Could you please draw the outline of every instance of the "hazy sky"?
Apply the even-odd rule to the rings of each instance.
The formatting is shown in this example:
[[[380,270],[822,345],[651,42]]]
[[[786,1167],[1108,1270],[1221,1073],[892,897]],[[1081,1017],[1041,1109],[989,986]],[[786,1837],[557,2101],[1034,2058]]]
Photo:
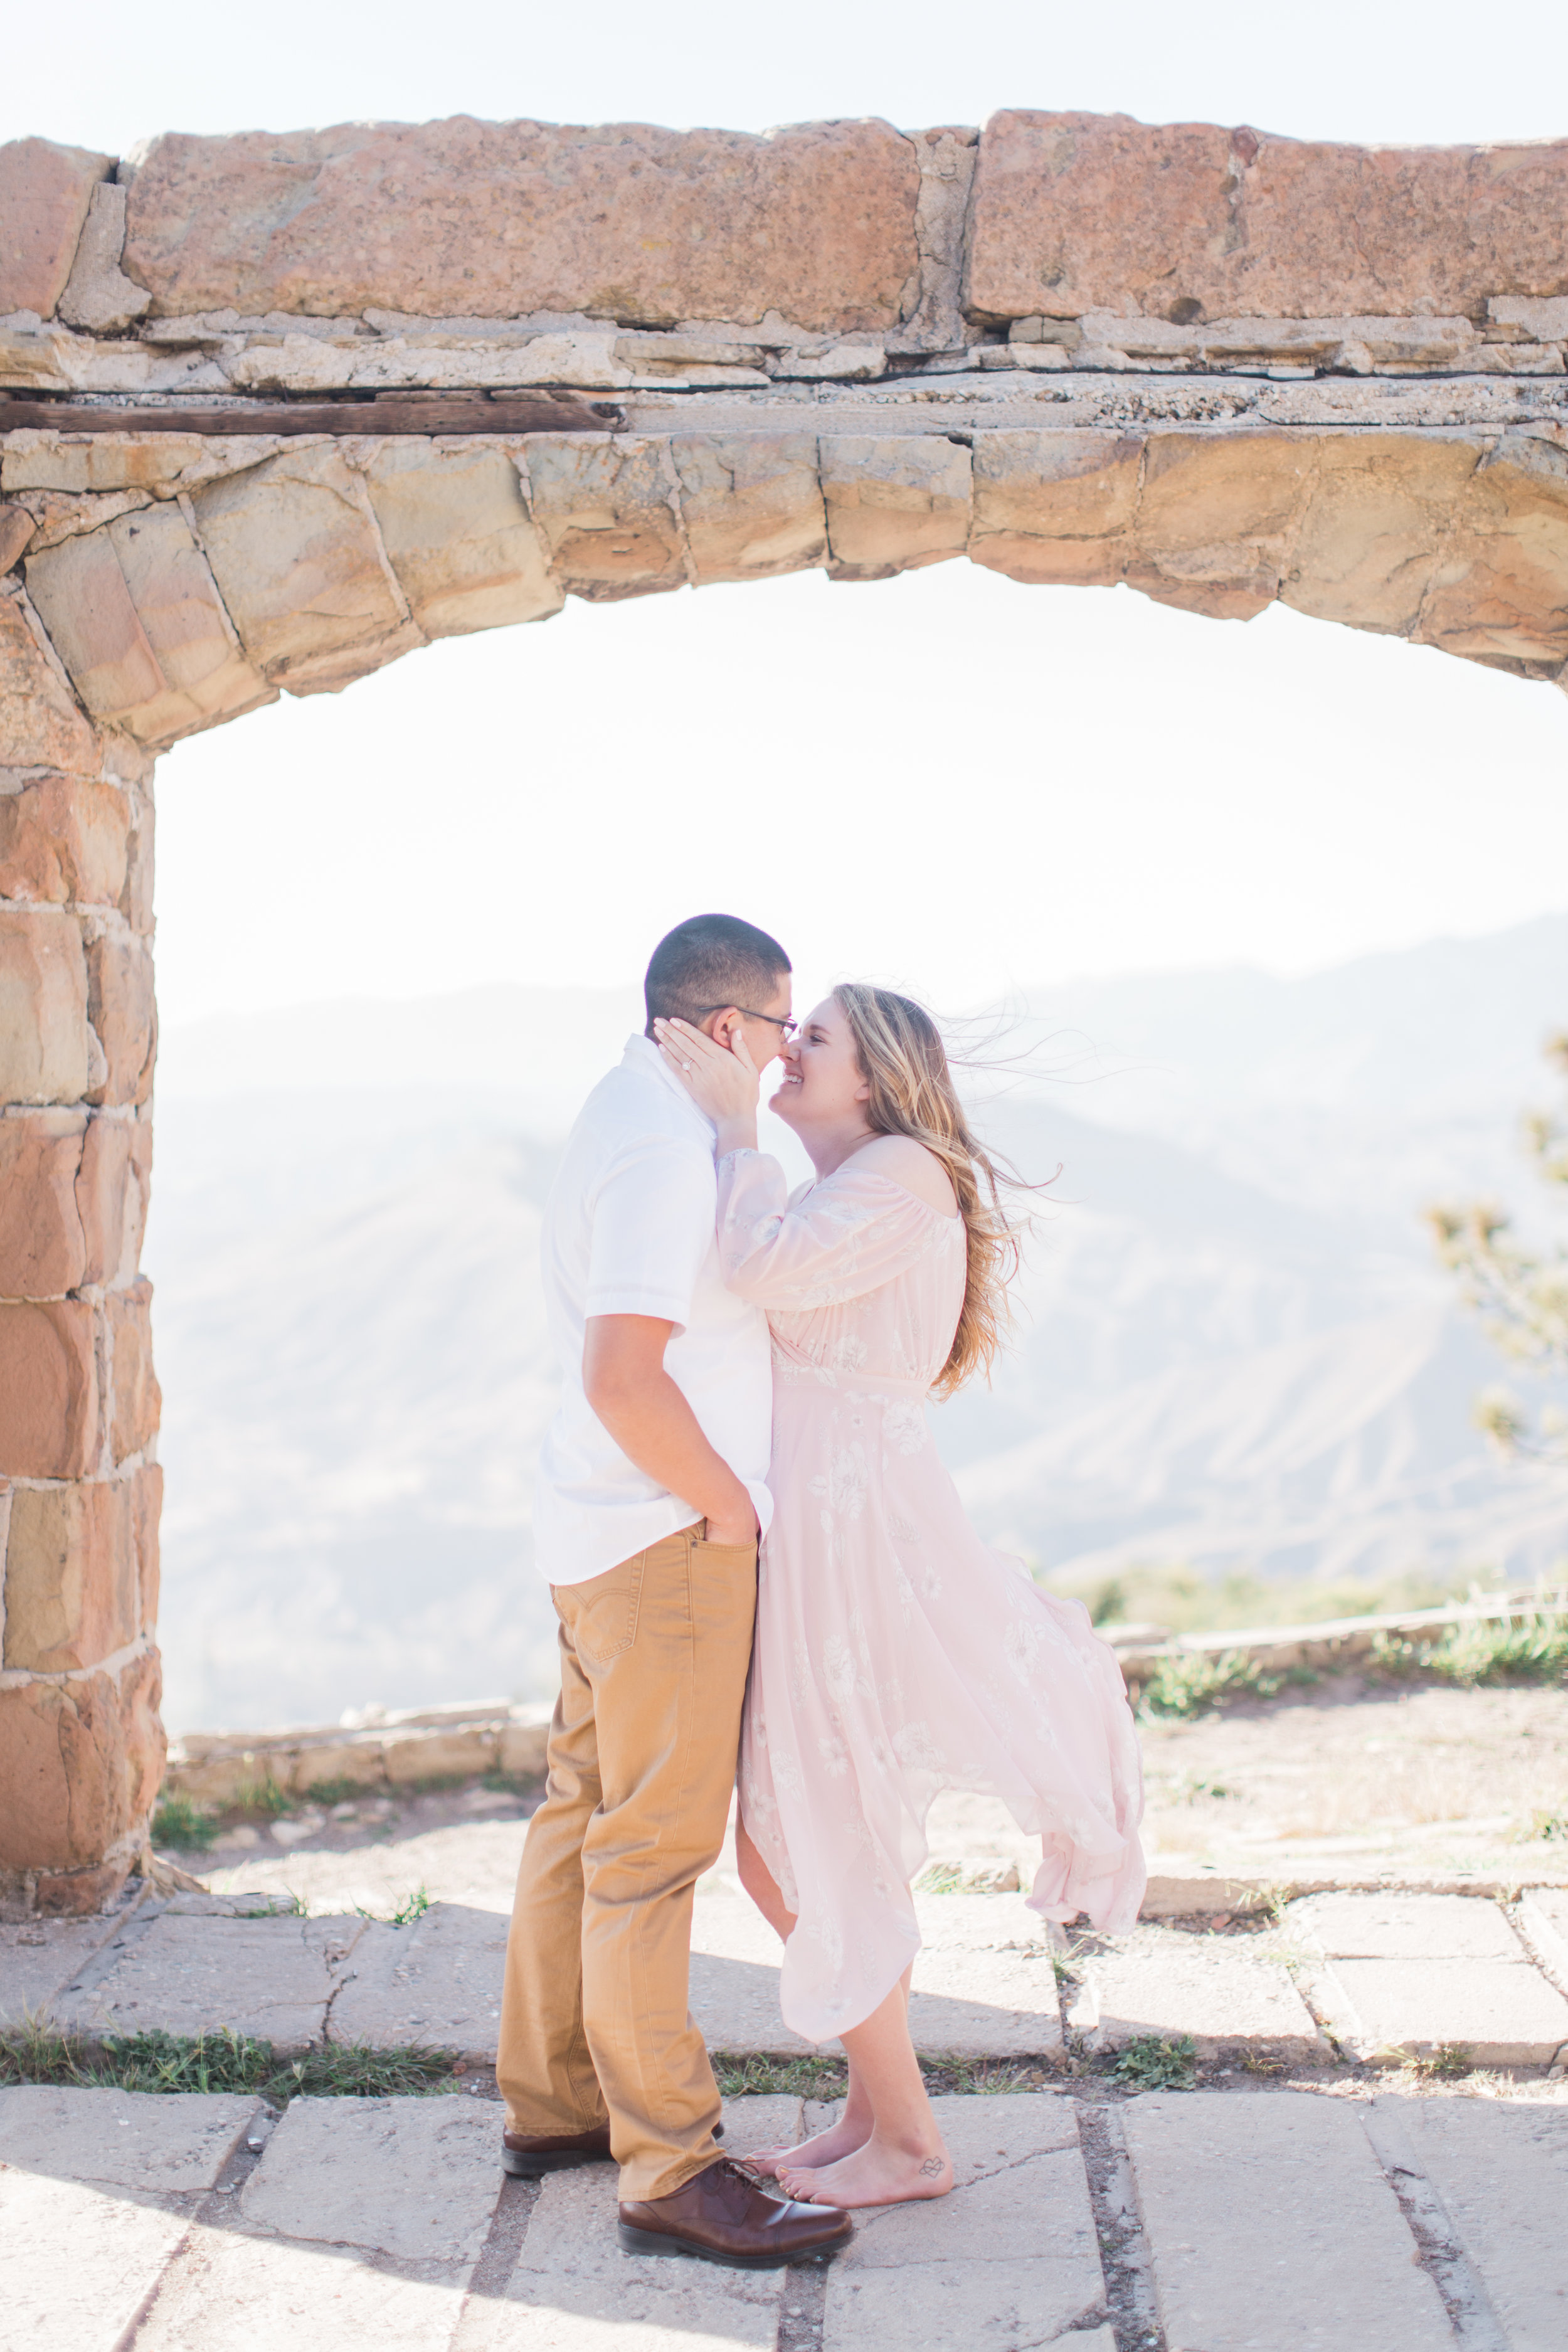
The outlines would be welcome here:
[[[166,1019],[353,992],[399,996],[493,979],[632,979],[659,929],[696,906],[729,905],[776,928],[810,970],[898,976],[951,1003],[1068,971],[1250,961],[1295,970],[1450,930],[1479,932],[1568,904],[1568,698],[1446,658],[1271,612],[1244,629],[1164,611],[1130,594],[1023,588],[958,562],[875,587],[831,586],[819,577],[568,611],[546,625],[438,646],[337,697],[284,704],[182,747],[160,765],[160,954]],[[84,0],[68,19],[14,5],[5,29],[0,138],[35,131],[120,152],[159,128],[214,131],[455,112],[739,126],[876,111],[904,124],[978,121],[1003,103],[1125,110],[1149,120],[1247,121],[1292,135],[1410,141],[1554,136],[1568,131],[1568,9],[1531,0],[1480,34],[1473,6],[1357,5],[1071,7],[1007,0],[967,17],[934,5],[795,0],[787,11],[608,0],[588,12],[477,4],[447,17],[401,0],[375,9],[278,0],[258,16],[152,0],[135,10]]]

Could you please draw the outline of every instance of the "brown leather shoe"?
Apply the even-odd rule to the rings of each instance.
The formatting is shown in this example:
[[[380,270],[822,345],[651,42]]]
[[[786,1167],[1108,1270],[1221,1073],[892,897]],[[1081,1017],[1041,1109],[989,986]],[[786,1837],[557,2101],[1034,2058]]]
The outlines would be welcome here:
[[[623,2250],[644,2254],[689,2256],[740,2269],[769,2269],[805,2260],[831,2258],[851,2241],[854,2227],[847,2212],[805,2203],[781,2201],[766,2195],[752,2178],[723,2158],[665,2198],[620,2203],[617,2238]]]
[[[574,2136],[532,2138],[508,2131],[502,2132],[502,2171],[510,2176],[534,2179],[548,2172],[610,2158],[611,2153],[609,2128],[607,2124],[594,2130]]]
[[[551,2171],[610,2158],[612,2155],[608,2125],[581,2135],[558,2137],[531,2138],[508,2131],[503,2132],[502,2171],[512,2177],[534,2179]],[[715,2138],[722,2138],[725,2126],[721,2122],[712,2126]]]

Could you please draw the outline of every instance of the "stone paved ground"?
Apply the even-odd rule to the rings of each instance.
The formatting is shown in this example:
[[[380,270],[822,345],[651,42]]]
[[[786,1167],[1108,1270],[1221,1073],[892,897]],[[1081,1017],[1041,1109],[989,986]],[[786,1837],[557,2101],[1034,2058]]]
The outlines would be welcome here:
[[[501,2181],[496,2163],[497,2104],[458,2093],[423,2098],[297,2099],[279,2120],[251,2098],[29,2087],[0,2091],[0,2240],[5,2250],[0,2345],[14,2352],[247,2352],[286,2343],[405,2352],[1025,2352],[1058,2342],[1075,2352],[1561,2352],[1568,2334],[1568,2102],[1557,2092],[1511,2099],[1385,2094],[1365,2098],[1266,2088],[1116,2098],[1069,2087],[938,2101],[958,2180],[946,2201],[860,2216],[853,2246],[833,2267],[755,2274],[622,2254],[614,2240],[615,2172],[604,2164],[532,2184]],[[737,2154],[820,2120],[789,2098],[731,2101],[726,2121]]]

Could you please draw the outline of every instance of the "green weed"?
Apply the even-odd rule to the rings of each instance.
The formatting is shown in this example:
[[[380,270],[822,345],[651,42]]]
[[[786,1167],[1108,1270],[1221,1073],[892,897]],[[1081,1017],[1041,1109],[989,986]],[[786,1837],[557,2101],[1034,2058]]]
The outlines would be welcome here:
[[[1384,1673],[1397,1676],[1424,1673],[1465,1687],[1510,1683],[1568,1683],[1568,1618],[1524,1612],[1510,1619],[1450,1626],[1436,1639],[1378,1637],[1373,1645],[1373,1664]]]
[[[360,1782],[340,1778],[311,1782],[304,1792],[311,1804],[326,1809],[374,1793]]]
[[[1202,1713],[1223,1699],[1242,1696],[1272,1698],[1284,1685],[1284,1675],[1265,1673],[1241,1652],[1228,1651],[1216,1654],[1175,1654],[1160,1659],[1142,1692],[1139,1713],[1151,1717],[1187,1717]]]
[[[154,1845],[166,1845],[188,1852],[205,1851],[212,1845],[217,1832],[214,1817],[187,1796],[174,1791],[160,1799],[153,1818],[152,1835]]]
[[[356,1905],[354,1909],[361,1917],[399,1928],[414,1923],[425,1916],[431,1905],[426,1886],[422,1884],[406,1896],[392,1912],[384,1914],[375,1912]]]
[[[842,2059],[810,2056],[782,2058],[714,2053],[712,2063],[717,2085],[724,2097],[778,2095],[830,2101],[847,2095],[848,2069]]]
[[[243,1784],[237,1788],[226,1811],[237,1814],[259,1815],[268,1821],[286,1816],[297,1809],[297,1801],[282,1790],[269,1775],[264,1781]]]
[[[1522,1843],[1551,1842],[1568,1842],[1568,1810],[1536,1809],[1514,1834],[1513,1842]]]
[[[391,2051],[336,2045],[281,2062],[270,2043],[224,2029],[189,2038],[154,2030],[92,2043],[29,2020],[20,2032],[0,2037],[0,2084],[45,2084],[153,2093],[251,2094],[282,2105],[295,2095],[410,2095],[447,2090],[459,2063],[457,2053],[423,2047]]]
[[[1110,2071],[1113,2078],[1138,2091],[1190,2090],[1194,2087],[1195,2051],[1193,2037],[1184,2035],[1170,2039],[1145,2034],[1127,2042]]]

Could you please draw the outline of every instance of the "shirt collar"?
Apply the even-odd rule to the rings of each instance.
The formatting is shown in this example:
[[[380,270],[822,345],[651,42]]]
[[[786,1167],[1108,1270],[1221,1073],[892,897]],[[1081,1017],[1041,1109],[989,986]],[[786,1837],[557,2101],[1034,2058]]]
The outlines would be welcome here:
[[[662,1085],[674,1095],[696,1121],[700,1123],[710,1143],[716,1143],[717,1127],[700,1108],[668,1066],[658,1047],[653,1041],[639,1034],[634,1034],[627,1041],[624,1056],[624,1066],[651,1069]]]

